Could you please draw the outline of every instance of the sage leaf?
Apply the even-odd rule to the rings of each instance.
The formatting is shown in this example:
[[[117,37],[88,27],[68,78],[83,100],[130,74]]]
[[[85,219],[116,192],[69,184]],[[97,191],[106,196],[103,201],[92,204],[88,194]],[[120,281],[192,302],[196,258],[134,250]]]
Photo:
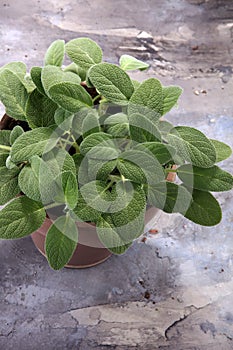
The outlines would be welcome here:
[[[110,206],[111,202],[110,203],[111,198],[110,194],[105,183],[101,181],[92,181],[87,183],[81,187],[78,198],[77,204],[73,212],[78,216],[78,220],[95,222],[100,216],[102,212],[106,212]]]
[[[117,158],[120,152],[111,136],[105,133],[101,132],[93,134],[92,134],[88,136],[84,139],[80,145],[80,153],[83,155],[87,155],[88,159],[89,158],[104,160],[111,160]]]
[[[67,216],[62,216],[56,219],[56,220],[50,227],[47,234],[45,244],[45,249],[47,258],[50,266],[55,270],[59,270],[65,266],[70,260],[76,248],[78,240],[78,230],[76,224],[68,214]]]
[[[27,117],[26,117],[29,125],[32,129],[34,128],[43,127],[47,127],[55,124],[54,115],[57,108],[57,104],[52,101],[46,96],[42,95],[36,88],[29,96],[26,107],[26,113]]]
[[[192,196],[187,189],[181,186],[171,182],[163,181],[163,182],[156,184],[152,186],[149,186],[148,191],[148,199],[150,204],[168,213],[180,213],[184,215],[188,209],[192,200]]]
[[[96,110],[89,110],[87,114],[82,123],[82,132],[83,138],[87,137],[89,135],[100,132],[99,118],[98,114]]]
[[[143,142],[145,143],[136,144],[133,148],[133,149],[145,152],[150,155],[152,155],[158,160],[160,164],[165,164],[172,160],[176,152],[175,148],[169,145],[158,142]]]
[[[129,55],[123,55],[120,57],[120,61],[119,61],[121,69],[126,70],[124,71],[139,70],[143,71],[149,67],[149,64],[143,62]]]
[[[41,155],[45,152],[47,152],[53,148],[57,142],[58,137],[50,128],[43,127],[34,129],[24,133],[20,136],[17,139],[12,146],[11,151],[11,155],[12,161],[16,163],[29,160],[32,156],[37,155]]]
[[[139,113],[150,119],[154,121],[158,120],[161,116],[162,111],[163,107],[163,90],[160,81],[154,78],[150,78],[141,83],[139,87],[135,90],[131,97],[129,102],[128,113],[130,115],[135,113]]]
[[[66,131],[71,129],[72,127],[73,119],[74,115],[70,112],[67,111],[60,107],[58,108],[57,108],[54,115],[54,119],[56,123],[59,127],[61,129]]]
[[[42,204],[34,201],[24,196],[22,196],[15,199],[5,206],[0,212],[0,239],[14,239],[23,237],[29,235],[38,229],[43,223],[45,219],[46,215],[45,211]]]
[[[18,137],[24,133],[24,131],[22,127],[18,125],[16,125],[12,130],[10,133],[10,143],[11,145],[15,142]]]
[[[88,179],[91,181],[95,180],[106,181],[109,177],[109,176],[115,168],[117,164],[117,159],[107,161],[107,162],[99,160],[100,159],[88,159]]]
[[[11,131],[9,130],[0,130],[0,144],[3,145],[10,146],[11,144],[10,139]]]
[[[162,91],[163,97],[163,108],[162,115],[166,114],[168,112],[176,105],[179,98],[182,93],[183,90],[180,87],[176,86],[170,86],[166,87],[163,87]]]
[[[78,187],[76,177],[71,171],[63,171],[62,173],[57,176],[56,180],[57,188],[55,198],[56,202],[61,203],[65,203],[68,208],[72,210],[73,209],[74,209],[77,203],[78,193]]]
[[[4,165],[7,161],[6,154],[4,158],[3,154],[0,160],[1,164],[0,171],[0,205],[3,205],[16,196],[20,191],[20,189],[18,185],[18,180],[19,168],[15,167],[11,169],[9,169]],[[5,157],[5,161],[4,163],[4,159]]]
[[[204,226],[215,226],[221,221],[222,215],[220,206],[218,202],[211,193],[198,190],[193,190],[192,193],[192,199],[193,199],[189,208],[185,214],[185,217],[197,224]]]
[[[45,55],[45,57],[44,62],[45,66],[50,65],[61,67],[64,59],[65,51],[65,44],[64,40],[56,40],[50,45]]]
[[[216,165],[210,168],[201,168],[194,166],[190,164],[185,164],[177,169],[177,173],[182,182],[189,187],[197,189],[204,191],[212,191],[216,192],[227,191],[231,190],[233,187],[233,178],[231,174],[221,169]]]
[[[133,94],[134,88],[131,81],[129,77],[122,69],[115,65],[108,63],[102,63],[92,66],[88,73],[88,77],[92,83],[99,92],[102,95],[110,102],[116,103],[124,105],[128,103],[128,101]]]
[[[186,161],[191,163],[199,167],[208,168],[212,167],[216,161],[216,152],[213,144],[203,133],[198,130],[191,127],[183,126],[179,126],[172,129],[170,133],[167,136],[168,141],[173,147],[177,149],[177,152],[181,158],[182,158]]]
[[[26,165],[20,172],[18,180],[19,186],[22,192],[29,198],[35,201],[41,202],[45,204],[52,202],[55,194],[55,189],[54,176],[49,166],[40,157],[36,155],[31,158],[30,164]]]
[[[139,143],[147,142],[160,141],[161,141],[161,135],[157,127],[151,120],[147,119],[144,115],[137,113],[129,115],[129,125],[130,135],[133,140]]]
[[[67,54],[72,61],[83,70],[87,70],[92,66],[101,62],[102,60],[102,51],[98,44],[92,40],[88,38],[77,38],[79,39],[74,39],[68,42],[65,47],[66,51]]]
[[[141,183],[155,184],[160,182],[164,180],[165,176],[163,168],[159,162],[154,156],[139,150],[132,149],[134,150],[129,150],[124,152],[120,155],[117,167],[121,174],[131,181],[138,183],[143,182]]]
[[[132,243],[132,242],[125,243],[125,239],[120,236],[110,217],[102,215],[97,222],[97,233],[100,240],[106,248],[110,251],[115,254],[122,254],[129,248]]]
[[[210,140],[214,146],[214,147],[216,151],[216,161],[217,163],[226,159],[230,157],[232,153],[231,147],[224,143],[217,140],[210,139]]]
[[[26,63],[20,62],[11,62],[6,64],[0,68],[0,73],[6,69],[17,75],[20,80],[21,81],[23,82],[27,72],[27,68],[25,64]]]
[[[38,90],[41,94],[46,96],[46,94],[44,88],[42,84],[41,77],[42,73],[42,69],[43,68],[35,66],[37,67],[32,67],[31,71],[30,72],[30,73],[32,80],[36,86]]]
[[[74,113],[78,112],[80,109],[85,108],[83,107],[88,108],[92,107],[93,103],[91,97],[85,89],[80,85],[74,83],[68,82],[63,82],[52,86],[49,91],[49,95],[53,101],[59,105],[59,106],[68,111]]]
[[[50,97],[50,89],[55,85],[63,83],[65,84],[67,83],[71,83],[79,85],[81,81],[81,80],[77,74],[70,72],[65,72],[59,67],[49,65],[42,68],[41,79],[43,87],[47,95]]]
[[[25,109],[28,97],[28,93],[24,85],[18,76],[18,75],[7,69],[3,69],[5,70],[0,71],[0,100],[4,105],[6,109],[6,113],[12,117],[19,120],[26,120],[26,116]]]

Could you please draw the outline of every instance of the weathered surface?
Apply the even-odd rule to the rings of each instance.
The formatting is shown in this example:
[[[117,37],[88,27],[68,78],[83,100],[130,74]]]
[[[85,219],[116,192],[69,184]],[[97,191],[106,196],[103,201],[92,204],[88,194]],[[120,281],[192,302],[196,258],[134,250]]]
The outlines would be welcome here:
[[[178,216],[161,215],[155,227],[160,231],[155,235],[148,235],[146,243],[137,243],[122,257],[113,257],[100,266],[84,270],[63,270],[57,273],[51,270],[44,259],[35,249],[30,238],[12,242],[0,241],[0,312],[0,349],[42,349],[55,350],[73,349],[88,350],[92,349],[193,350],[229,350],[233,348],[233,266],[232,262],[233,250],[233,198],[232,193],[218,195],[224,213],[222,223],[213,228],[202,228]],[[11,60],[22,60],[30,66],[42,64],[42,57],[49,43],[57,38],[71,39],[77,36],[90,36],[103,46],[106,59],[116,63],[121,53],[129,53],[148,61],[152,65],[147,73],[131,73],[141,81],[148,76],[160,77],[164,84],[180,84],[185,90],[178,109],[170,113],[169,119],[176,123],[194,126],[206,132],[210,137],[219,139],[233,145],[232,133],[233,123],[232,35],[233,31],[233,4],[227,0],[129,1],[117,1],[35,0],[15,1],[5,0],[0,3],[0,32],[1,46],[0,66]],[[230,161],[223,163],[224,168],[232,171],[233,160],[232,156]]]

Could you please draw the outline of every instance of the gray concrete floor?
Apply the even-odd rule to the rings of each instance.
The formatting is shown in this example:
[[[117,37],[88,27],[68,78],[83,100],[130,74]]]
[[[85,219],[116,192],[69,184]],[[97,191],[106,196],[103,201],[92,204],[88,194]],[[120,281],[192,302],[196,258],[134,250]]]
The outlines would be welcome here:
[[[146,243],[136,243],[124,256],[111,258],[103,264],[86,270],[63,270],[56,273],[49,268],[44,257],[38,253],[29,237],[18,241],[0,241],[0,349],[34,350],[71,349],[114,349],[118,350],[133,349],[151,350],[155,349],[178,350],[233,350],[233,215],[232,211],[233,197],[232,193],[218,194],[223,210],[223,221],[215,228],[202,228],[178,216],[161,215],[155,227],[159,230],[158,234],[148,238]],[[179,84],[185,89],[179,107],[167,117],[175,123],[198,127],[210,136],[227,142],[233,147],[233,98],[232,60],[233,54],[233,2],[226,0],[133,0],[126,1],[98,0],[94,1],[70,0],[17,0],[0,0],[0,66],[12,60],[22,60],[30,66],[42,64],[42,57],[50,42],[58,38],[70,39],[82,36],[88,36],[98,41],[103,47],[106,60],[116,62],[121,54],[128,53],[147,61],[152,65],[147,73],[133,73],[134,77],[141,80],[151,76],[160,78],[164,84]],[[233,157],[222,164],[225,169],[232,171]]]

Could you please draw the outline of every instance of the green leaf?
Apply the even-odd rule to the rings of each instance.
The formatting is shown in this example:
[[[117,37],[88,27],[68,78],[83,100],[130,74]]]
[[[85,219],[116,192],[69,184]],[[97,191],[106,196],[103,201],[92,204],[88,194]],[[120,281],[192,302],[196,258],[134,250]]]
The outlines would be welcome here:
[[[204,226],[212,226],[216,225],[221,221],[222,215],[220,206],[218,202],[211,193],[198,190],[193,190],[192,195],[193,200],[188,210],[185,215],[185,217],[197,224]]]
[[[179,177],[184,183],[186,186],[190,187],[204,191],[212,191],[216,192],[227,191],[231,190],[233,187],[233,178],[231,174],[223,170],[216,166],[209,168],[201,168],[194,166],[190,164],[185,164],[177,169],[177,173]]]
[[[58,137],[50,128],[42,127],[35,129],[31,130],[19,136],[12,146],[11,151],[11,155],[12,161],[16,163],[28,160],[35,155],[41,155],[45,152],[47,152],[53,148],[57,142]]]
[[[0,187],[0,205],[3,205],[9,201],[14,198],[20,193],[20,189],[18,185],[18,177],[16,176]]]
[[[191,163],[199,167],[208,168],[212,167],[216,161],[216,152],[214,147],[211,141],[202,133],[198,130],[190,127],[183,126],[179,126],[172,129],[170,133],[167,137],[168,141],[177,151],[178,155],[186,161]]]
[[[100,216],[102,212],[106,212],[111,204],[110,200],[111,198],[110,194],[105,183],[101,181],[92,181],[82,186],[80,190],[76,207],[73,212],[78,216],[78,220],[95,222]]]
[[[0,238],[5,239],[11,239],[20,238],[29,235],[38,229],[43,223],[45,219],[46,215],[43,205],[28,198],[24,196],[22,196],[15,199],[4,207],[0,212]]]
[[[45,66],[50,65],[61,67],[64,59],[65,51],[65,44],[64,40],[56,40],[50,45],[45,55],[45,59],[44,62]]]
[[[61,129],[66,131],[71,129],[72,127],[73,119],[74,115],[70,112],[67,111],[60,107],[55,111],[54,118],[54,119],[56,123],[59,127]]]
[[[88,38],[77,38],[79,39],[74,39],[68,42],[65,47],[67,55],[68,55],[71,60],[81,68],[84,70],[87,70],[92,66],[101,62],[102,60],[102,51],[98,44],[94,42],[94,41]]]
[[[120,152],[111,136],[105,133],[101,132],[93,134],[92,134],[88,136],[84,139],[80,145],[80,153],[88,156],[88,158],[107,160],[111,160],[117,158]]]
[[[8,69],[5,69],[0,72],[0,100],[4,105],[6,109],[6,113],[12,117],[16,119],[22,120],[26,120],[25,108],[28,97],[27,91],[24,85],[17,75]]]
[[[29,96],[26,107],[26,111],[27,119],[29,125],[32,129],[34,128],[43,127],[47,127],[55,124],[54,115],[57,108],[57,104],[52,101],[46,96],[42,95],[36,88]]]
[[[115,254],[122,254],[129,248],[132,243],[132,242],[125,243],[125,239],[121,237],[109,216],[103,216],[105,217],[100,217],[98,221],[97,222],[97,230],[98,236],[100,240],[106,248]]]
[[[129,134],[129,124],[128,117],[126,114],[122,113],[116,113],[118,114],[110,115],[104,122],[104,123],[107,127],[107,133],[108,133],[114,137],[117,138],[123,138],[128,136]]]
[[[216,162],[219,162],[224,160],[230,157],[232,153],[232,150],[230,146],[224,143],[217,140],[210,139],[212,140],[209,141],[211,141],[215,148],[216,152]]]
[[[0,73],[6,69],[17,75],[19,79],[23,82],[27,72],[27,68],[25,64],[25,63],[16,61],[18,62],[12,62],[8,63],[0,68]]]
[[[76,248],[78,240],[78,231],[77,227],[75,223],[70,216],[62,216],[56,219],[56,221],[51,225],[49,229],[46,237],[45,248],[47,258],[50,265],[54,270],[58,270],[64,267],[68,263],[72,256]]]
[[[50,167],[41,158],[37,156],[32,156],[30,164],[26,165],[21,171],[18,178],[19,186],[22,192],[29,198],[35,201],[42,202],[44,204],[48,204],[53,200],[55,192],[54,174],[51,171]]]
[[[65,72],[59,67],[48,65],[50,66],[46,66],[42,69],[41,78],[42,84],[45,91],[48,96],[50,97],[50,89],[55,85],[59,84],[64,83],[64,86],[66,86],[66,83],[71,83],[75,84],[80,85],[81,80],[79,76],[77,74],[70,72]]]
[[[117,160],[116,159],[107,161],[107,162],[99,160],[100,159],[94,160],[96,159],[88,159],[88,179],[91,181],[96,180],[107,181],[107,180],[109,176],[115,168],[117,164]]]
[[[59,148],[55,148],[45,154],[43,154],[43,160],[48,166],[53,175],[54,178],[60,173],[64,171],[71,171],[75,176],[76,174],[76,168],[75,163],[73,158],[68,152],[63,149]]]
[[[24,133],[24,131],[22,127],[18,125],[16,125],[12,130],[10,133],[10,143],[11,145],[15,142],[18,137]]]
[[[192,200],[191,194],[183,187],[179,185],[167,181],[163,181],[163,182],[156,184],[152,186],[149,186],[148,191],[148,200],[150,204],[168,213],[180,213],[184,215],[189,207]]]
[[[52,86],[49,91],[49,94],[52,100],[58,104],[59,106],[68,111],[74,113],[78,112],[81,108],[88,107],[89,109],[93,105],[91,97],[85,89],[80,85],[74,83],[64,82]]]
[[[157,127],[153,122],[143,115],[138,113],[134,113],[136,114],[131,114],[129,117],[129,125],[130,135],[133,140],[139,143],[147,142],[160,141],[161,141],[161,135]]]
[[[71,171],[63,171],[62,173],[58,175],[56,179],[57,189],[56,193],[55,200],[60,203],[65,203],[68,208],[72,210],[73,209],[74,209],[77,203],[78,195],[78,186],[77,182],[76,177]]]
[[[128,179],[134,181],[138,183],[145,182],[149,184],[155,184],[164,180],[165,176],[163,168],[157,159],[152,155],[147,152],[142,151],[133,149],[134,150],[130,150],[123,152],[120,156],[119,161],[117,166],[122,175],[123,175]],[[133,166],[131,163],[135,164],[137,167]],[[139,167],[140,171],[136,171]]]
[[[3,205],[16,196],[20,191],[20,189],[18,185],[18,180],[19,168],[15,167],[11,169],[6,168],[5,164],[7,160],[6,158],[4,164],[4,159],[3,155],[1,159],[0,176],[0,205]]]
[[[9,169],[10,170],[14,168],[19,168],[17,166],[13,161],[12,163],[11,156],[9,155],[6,160],[5,164],[8,170]]]
[[[99,118],[96,110],[89,110],[87,114],[82,123],[82,132],[83,138],[87,137],[88,135],[100,132]]]
[[[108,63],[100,63],[90,68],[88,73],[88,77],[99,93],[105,97],[109,102],[118,103],[124,105],[128,103],[128,101],[133,94],[134,88],[131,81],[129,77],[122,69],[115,65]]]
[[[30,72],[31,77],[34,83],[41,94],[46,96],[46,94],[44,88],[42,84],[41,77],[42,73],[42,69],[43,68],[35,66],[37,67],[32,67],[31,71]]]
[[[166,140],[167,134],[170,133],[170,132],[174,127],[171,123],[165,120],[159,120],[157,125],[160,132],[165,140]]]
[[[162,115],[166,114],[168,112],[176,105],[179,98],[182,93],[183,90],[180,87],[176,86],[170,86],[166,87],[163,87],[162,91],[163,97],[163,108]]]
[[[11,131],[9,130],[0,130],[0,144],[3,145],[10,146],[11,144],[10,139]]]
[[[135,113],[139,113],[152,120],[157,120],[161,117],[161,113],[163,108],[163,90],[160,81],[154,78],[150,78],[141,83],[139,87],[135,91],[131,97],[128,109],[128,114],[130,115]]]
[[[138,89],[141,84],[139,81],[132,79],[131,80],[131,81],[134,87],[134,90]]]
[[[144,152],[145,152],[150,155],[152,155],[158,160],[160,164],[165,164],[169,162],[173,158],[176,153],[176,152],[175,148],[169,145],[158,142],[146,142],[144,143],[138,144],[134,146],[134,149],[137,150]]]
[[[127,71],[140,69],[138,70],[144,70],[148,68],[149,66],[149,64],[143,62],[129,55],[122,55],[120,58],[120,66],[123,70]]]
[[[144,191],[142,190],[140,186],[133,186],[129,183],[117,183],[116,190],[117,196],[115,201],[111,205],[109,209],[109,214],[103,214],[97,222],[97,232],[100,240],[109,250],[116,254],[122,254],[131,245],[132,241],[142,234],[144,227],[144,220],[146,200]]]

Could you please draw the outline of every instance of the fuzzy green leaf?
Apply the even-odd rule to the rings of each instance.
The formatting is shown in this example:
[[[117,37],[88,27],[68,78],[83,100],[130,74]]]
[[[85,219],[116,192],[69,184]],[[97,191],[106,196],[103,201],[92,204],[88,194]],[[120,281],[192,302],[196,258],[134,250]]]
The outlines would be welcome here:
[[[163,93],[162,86],[159,80],[154,78],[150,78],[141,83],[139,87],[135,91],[131,97],[129,105],[128,110],[129,115],[136,113],[139,113],[152,120],[157,120],[161,117],[161,113],[163,106]]]
[[[120,66],[121,68],[126,71],[135,70],[144,70],[148,68],[149,66],[150,65],[139,60],[132,56],[128,55],[122,55],[120,58],[120,62],[119,60]]]
[[[190,164],[185,164],[177,169],[177,173],[179,177],[184,183],[186,186],[190,187],[204,191],[212,191],[216,192],[227,191],[231,190],[233,187],[233,178],[231,174],[223,170],[216,166],[209,168],[201,168],[194,166]]]
[[[77,227],[75,223],[71,217],[67,215],[68,216],[62,216],[56,219],[56,221],[51,225],[49,229],[46,237],[45,248],[47,258],[50,265],[54,270],[59,270],[67,264],[71,258],[76,248],[78,240],[78,231]]]
[[[193,190],[192,195],[193,200],[188,210],[185,214],[185,217],[197,224],[204,226],[212,226],[216,225],[221,221],[222,215],[220,206],[218,202],[211,193],[198,190]]]
[[[49,90],[55,85],[63,83],[71,83],[79,85],[81,81],[80,77],[76,74],[71,72],[65,72],[59,67],[49,65],[43,68],[42,67],[41,79],[43,87],[47,95],[50,96],[50,92]]]
[[[138,113],[134,113],[136,114],[131,114],[129,117],[129,125],[130,135],[133,140],[139,143],[148,142],[161,141],[161,135],[157,127],[153,122],[143,115]]]
[[[105,183],[101,181],[93,181],[88,183],[81,187],[76,207],[73,212],[78,216],[78,220],[87,221],[96,221],[100,216],[102,212],[106,212],[111,204],[110,199],[111,199],[110,194]]]
[[[204,134],[197,130],[191,127],[181,126],[173,128],[167,138],[169,142],[173,147],[177,149],[177,152],[181,158],[182,158],[186,161],[191,163],[199,167],[208,168],[213,166],[216,161],[216,152],[214,147],[212,143]]]
[[[19,79],[23,82],[27,72],[27,68],[25,64],[25,63],[17,61],[18,62],[12,62],[8,63],[2,67],[0,69],[0,73],[4,70],[6,69],[17,75]]]
[[[42,84],[41,77],[42,73],[42,69],[43,68],[35,66],[37,67],[32,67],[31,71],[30,72],[30,73],[32,80],[41,94],[46,96],[46,94],[44,88]]]
[[[18,179],[19,169],[16,167],[9,169],[4,164],[8,161],[5,157],[5,161],[4,163],[4,158],[3,154],[1,158],[0,177],[0,205],[3,205],[16,196],[20,191],[20,189],[18,185]]]
[[[36,88],[29,96],[26,107],[26,110],[27,120],[31,128],[45,127],[50,126],[55,124],[54,115],[57,108],[57,104],[52,101],[46,96],[42,95]]]
[[[91,134],[100,132],[99,118],[96,110],[90,110],[87,114],[82,123],[82,132],[83,138],[84,138]]]
[[[217,140],[210,139],[212,140],[209,141],[211,141],[215,148],[216,152],[216,162],[219,162],[224,160],[230,157],[232,153],[232,150],[230,146],[224,143]]]
[[[65,203],[68,208],[72,210],[73,209],[74,209],[77,203],[78,195],[78,186],[77,182],[76,177],[71,171],[63,171],[56,179],[57,188],[56,193],[55,200],[59,203]]]
[[[64,82],[52,86],[49,91],[49,95],[53,101],[57,103],[59,106],[68,111],[74,113],[78,112],[81,108],[87,107],[91,107],[93,105],[91,97],[85,89],[80,85],[74,83]]]
[[[38,229],[43,223],[45,219],[46,215],[43,205],[28,198],[24,196],[22,196],[15,199],[4,207],[0,212],[0,238],[5,239],[11,239],[20,238],[29,235]]]
[[[104,123],[107,127],[107,132],[115,138],[123,138],[129,135],[129,124],[128,117],[126,114],[122,113],[118,113],[108,117],[104,122]]]
[[[140,150],[130,150],[123,152],[120,156],[118,166],[119,171],[128,179],[134,181],[138,183],[141,181],[145,182],[149,184],[155,184],[164,180],[165,176],[163,168],[159,162],[154,156],[149,154],[148,152],[144,152]],[[137,167],[133,166],[131,163],[135,164]],[[138,167],[141,170],[137,171]],[[144,178],[142,174],[142,173],[144,173]]]
[[[50,45],[45,55],[45,59],[44,62],[45,66],[50,65],[61,67],[64,59],[65,51],[65,44],[64,40],[56,40]]]
[[[10,146],[11,144],[10,139],[11,131],[9,130],[0,130],[0,144],[3,145]]]
[[[74,39],[68,42],[65,47],[66,51],[67,54],[72,61],[83,70],[87,70],[92,66],[101,62],[102,60],[102,51],[98,44],[92,40],[88,38],[77,38],[79,39]]]
[[[5,69],[0,72],[0,100],[4,105],[6,109],[6,113],[12,117],[16,119],[22,120],[26,120],[26,116],[25,109],[28,97],[27,91],[24,85],[17,75],[8,69]]]
[[[22,135],[24,132],[23,128],[20,126],[18,125],[14,127],[10,133],[10,144],[12,145],[20,135]]]
[[[183,90],[180,87],[176,86],[170,86],[166,87],[163,87],[162,91],[163,97],[163,106],[162,115],[166,114],[168,112],[176,105],[179,98],[182,93]]]
[[[94,66],[90,69],[88,73],[88,77],[92,83],[99,92],[101,94],[110,102],[122,104],[123,105],[128,103],[128,101],[133,94],[134,88],[131,81],[129,77],[122,69],[115,65],[108,63],[101,63]]]
[[[152,186],[149,186],[148,191],[148,199],[150,204],[168,213],[180,213],[184,215],[189,207],[192,200],[191,194],[183,187],[173,183],[165,181]]]
[[[102,161],[98,159],[97,160],[93,159],[88,159],[88,177],[89,181],[98,180],[105,181],[107,180],[109,176],[115,168],[117,164],[117,159],[107,161]]]
[[[139,144],[138,144],[135,146],[134,147],[135,150],[138,150],[154,156],[159,162],[161,164],[165,164],[169,162],[174,156],[176,152],[175,148],[169,145],[158,142],[147,142]]]
[[[120,152],[117,148],[111,136],[105,133],[101,132],[93,134],[92,134],[88,136],[84,139],[80,145],[80,153],[84,155],[86,155],[90,158],[96,159],[109,160],[117,158]]]
[[[52,131],[50,128],[42,127],[24,133],[20,136],[17,139],[12,146],[11,151],[11,157],[13,162],[20,162],[28,160],[35,155],[42,155],[44,151],[45,153],[52,149],[55,145],[58,137]]]

